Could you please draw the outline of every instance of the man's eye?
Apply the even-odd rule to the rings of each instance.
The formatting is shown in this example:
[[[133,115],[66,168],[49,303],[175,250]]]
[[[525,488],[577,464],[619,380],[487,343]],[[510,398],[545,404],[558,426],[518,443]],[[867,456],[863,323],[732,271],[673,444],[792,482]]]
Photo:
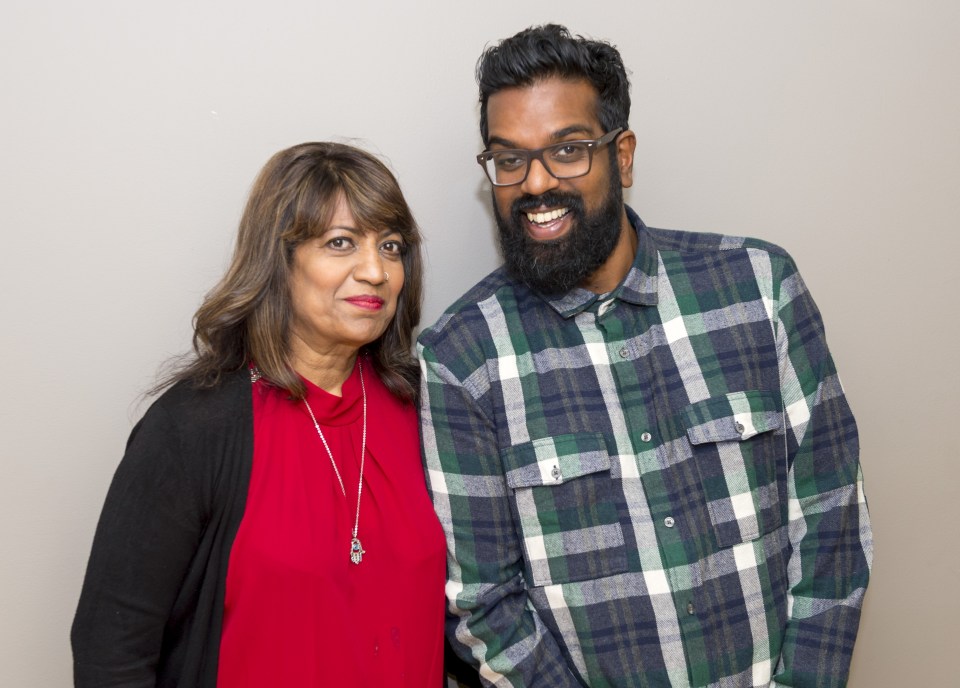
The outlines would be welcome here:
[[[582,159],[586,153],[587,147],[581,143],[572,143],[561,145],[551,150],[551,158],[559,162],[574,162]]]
[[[494,162],[497,168],[502,170],[509,171],[515,170],[524,166],[526,161],[524,157],[513,154],[495,155],[494,158]]]

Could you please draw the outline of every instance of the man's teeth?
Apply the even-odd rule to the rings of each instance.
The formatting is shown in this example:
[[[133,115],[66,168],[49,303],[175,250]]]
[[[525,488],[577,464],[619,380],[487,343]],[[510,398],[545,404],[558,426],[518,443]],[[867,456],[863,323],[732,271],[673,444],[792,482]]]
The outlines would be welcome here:
[[[561,218],[569,212],[569,208],[560,208],[548,212],[530,213],[526,213],[528,221],[540,224]]]

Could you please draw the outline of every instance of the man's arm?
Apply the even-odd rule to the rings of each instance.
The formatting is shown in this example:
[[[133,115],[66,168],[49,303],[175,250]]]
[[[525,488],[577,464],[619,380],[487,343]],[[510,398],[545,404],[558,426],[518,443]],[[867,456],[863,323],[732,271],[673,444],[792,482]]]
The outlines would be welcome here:
[[[448,542],[448,572],[447,595],[455,620],[447,630],[455,651],[478,668],[484,684],[517,688],[582,688],[554,639],[528,603],[523,573],[522,548],[513,522],[508,491],[498,451],[494,424],[479,400],[487,390],[488,381],[462,381],[437,360],[430,347],[419,346],[423,375],[421,405],[422,441],[429,488]]]
[[[788,567],[788,624],[773,686],[845,686],[872,559],[872,538],[860,471],[857,429],[827,347],[820,315],[791,259],[784,257],[774,305],[778,354],[787,429],[790,557]]]

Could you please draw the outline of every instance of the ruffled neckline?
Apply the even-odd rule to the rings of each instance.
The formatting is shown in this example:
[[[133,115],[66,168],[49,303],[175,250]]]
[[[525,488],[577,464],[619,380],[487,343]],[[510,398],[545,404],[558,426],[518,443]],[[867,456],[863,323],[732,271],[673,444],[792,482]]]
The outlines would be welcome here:
[[[358,362],[354,366],[349,376],[343,383],[341,391],[342,396],[337,396],[328,392],[301,376],[306,388],[306,398],[317,420],[321,425],[334,426],[348,425],[361,419],[363,410],[363,397]],[[370,376],[375,374],[369,361],[365,359],[363,373],[369,397]],[[357,362],[361,361],[358,355]]]

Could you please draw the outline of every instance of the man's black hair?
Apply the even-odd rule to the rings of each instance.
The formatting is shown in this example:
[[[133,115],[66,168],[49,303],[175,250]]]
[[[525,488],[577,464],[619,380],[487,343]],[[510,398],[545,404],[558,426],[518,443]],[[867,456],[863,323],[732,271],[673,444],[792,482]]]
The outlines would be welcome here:
[[[488,144],[487,106],[489,97],[501,90],[513,87],[525,87],[547,78],[585,79],[597,90],[599,107],[598,120],[606,132],[619,127],[627,130],[630,107],[629,80],[620,55],[616,48],[608,43],[571,35],[564,25],[548,24],[528,28],[485,50],[478,61],[476,72],[480,93],[480,130],[484,145]]]

